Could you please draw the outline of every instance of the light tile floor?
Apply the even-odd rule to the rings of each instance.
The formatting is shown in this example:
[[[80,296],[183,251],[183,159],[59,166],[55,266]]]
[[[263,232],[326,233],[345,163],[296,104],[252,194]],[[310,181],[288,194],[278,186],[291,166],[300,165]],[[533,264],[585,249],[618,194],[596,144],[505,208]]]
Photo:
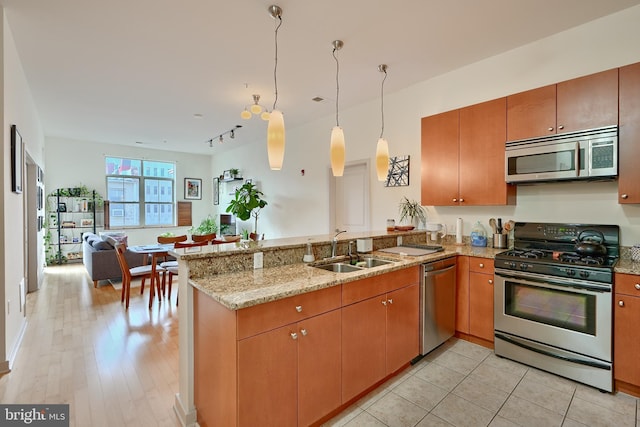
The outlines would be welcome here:
[[[520,426],[557,426],[576,427],[619,426],[640,427],[640,399],[622,393],[610,394],[601,392],[595,389],[497,356],[490,350],[463,340],[452,338],[419,362],[383,385],[328,422],[325,426],[370,427],[483,426],[499,427]]]

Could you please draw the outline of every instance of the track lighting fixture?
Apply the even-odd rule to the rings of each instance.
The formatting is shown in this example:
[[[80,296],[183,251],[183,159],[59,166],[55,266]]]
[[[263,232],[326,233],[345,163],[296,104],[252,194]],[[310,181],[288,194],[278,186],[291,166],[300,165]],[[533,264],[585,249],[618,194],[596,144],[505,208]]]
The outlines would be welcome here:
[[[206,141],[209,145],[209,147],[213,148],[213,141],[217,139],[220,144],[224,143],[224,135],[230,134],[229,135],[230,139],[234,139],[235,137],[235,131],[243,126],[241,125],[236,125],[235,127],[227,131],[222,133],[217,136],[210,139]]]
[[[272,110],[270,114],[267,130],[267,152],[271,170],[281,170],[285,151],[285,128],[283,115],[281,111],[277,110],[278,93],[277,82],[278,48],[278,31],[282,23],[282,9],[276,5],[271,5],[268,9],[269,15],[277,21],[275,31],[275,46],[274,81],[275,97]]]
[[[341,40],[336,40],[332,42],[333,49],[332,54],[336,62],[336,126],[332,128],[330,143],[330,157],[332,172],[334,177],[342,176],[344,171],[345,157],[345,143],[343,130],[339,124],[339,62],[335,52],[341,49],[344,45]]]
[[[384,86],[387,76],[387,64],[380,64],[378,67],[379,72],[385,73],[381,85],[381,132],[377,143],[376,154],[376,165],[377,177],[379,181],[386,181],[389,165],[389,152],[387,139],[383,138],[384,130]]]

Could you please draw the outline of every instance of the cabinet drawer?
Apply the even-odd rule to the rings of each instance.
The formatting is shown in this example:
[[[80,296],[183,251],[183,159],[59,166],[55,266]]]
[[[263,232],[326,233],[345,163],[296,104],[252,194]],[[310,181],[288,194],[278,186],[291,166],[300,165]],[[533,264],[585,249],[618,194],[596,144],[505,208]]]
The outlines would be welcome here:
[[[237,321],[238,339],[242,339],[317,315],[341,307],[341,286],[332,286],[334,287],[299,295],[276,301],[262,304],[239,310],[237,314]]]
[[[494,274],[494,260],[489,258],[469,257],[469,270],[473,272],[483,273],[488,274]]]
[[[344,306],[398,289],[414,284],[419,283],[419,267],[418,266],[383,274],[343,284],[342,295],[342,305]]]
[[[623,274],[617,273],[619,274],[615,274],[615,293],[623,294],[640,297],[640,276],[636,275]]]

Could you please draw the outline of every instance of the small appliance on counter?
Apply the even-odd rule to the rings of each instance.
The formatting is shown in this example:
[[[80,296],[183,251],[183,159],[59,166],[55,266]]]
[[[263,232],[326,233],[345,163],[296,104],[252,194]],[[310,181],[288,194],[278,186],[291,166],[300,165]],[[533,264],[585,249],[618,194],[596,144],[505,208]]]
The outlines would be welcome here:
[[[446,237],[447,233],[446,225],[437,223],[426,223],[427,239],[427,244],[432,245],[442,245],[444,237]]]

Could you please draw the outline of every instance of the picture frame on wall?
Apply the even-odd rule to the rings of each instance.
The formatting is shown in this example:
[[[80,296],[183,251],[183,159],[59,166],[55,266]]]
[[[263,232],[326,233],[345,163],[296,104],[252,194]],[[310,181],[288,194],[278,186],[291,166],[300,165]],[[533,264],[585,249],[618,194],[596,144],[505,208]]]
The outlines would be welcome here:
[[[213,204],[215,205],[219,205],[219,189],[220,181],[218,177],[214,177],[213,180]]]
[[[23,171],[22,173],[23,157],[23,143],[22,138],[15,125],[11,125],[11,153],[12,189],[13,192],[18,194],[22,193],[23,185],[22,179]]]
[[[202,180],[195,178],[184,178],[184,198],[190,200],[198,200],[202,199]]]

